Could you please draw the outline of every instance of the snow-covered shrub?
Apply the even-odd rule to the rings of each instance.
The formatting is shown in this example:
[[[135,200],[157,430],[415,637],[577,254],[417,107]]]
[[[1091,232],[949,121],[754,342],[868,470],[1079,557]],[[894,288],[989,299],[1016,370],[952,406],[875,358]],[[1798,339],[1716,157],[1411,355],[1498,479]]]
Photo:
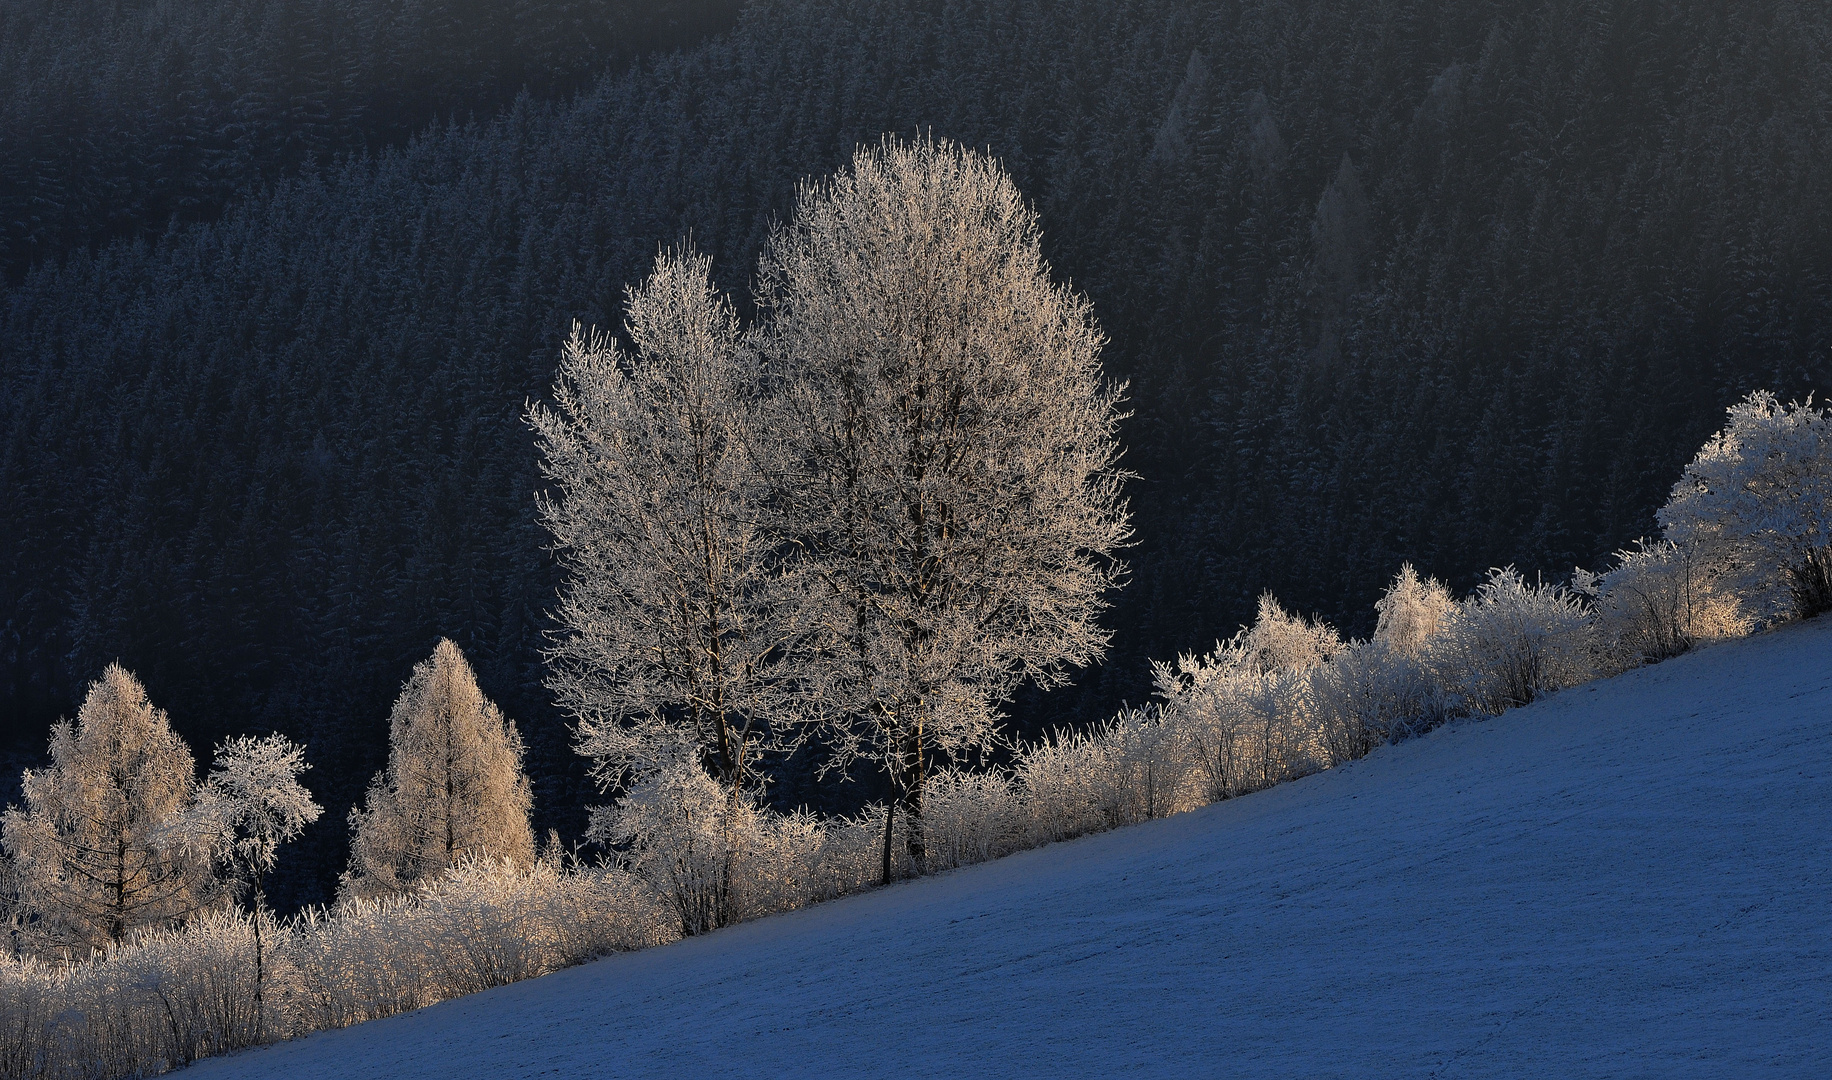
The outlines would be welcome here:
[[[1437,725],[1447,714],[1449,701],[1424,659],[1431,644],[1449,622],[1457,606],[1447,588],[1436,579],[1420,578],[1410,564],[1405,564],[1376,606],[1379,620],[1372,640],[1354,642],[1311,671],[1309,690],[1322,741],[1331,765],[1363,756],[1378,742],[1396,740]]]
[[[1105,825],[1096,777],[1100,752],[1090,733],[1056,731],[1024,749],[1013,769],[1029,819],[1029,831],[1033,843],[1049,843],[1104,829]]]
[[[675,909],[683,935],[699,934],[738,921],[744,904],[738,862],[742,854],[754,850],[762,832],[758,810],[744,793],[724,789],[698,765],[692,746],[683,743],[673,755],[662,755],[612,806],[593,808],[589,836],[594,841],[616,850],[625,867],[651,884]]]
[[[411,893],[372,897],[345,897],[330,909],[308,909],[290,924],[288,938],[278,946],[298,971],[295,1006],[309,1029],[334,1028],[421,1008],[440,1000],[438,985],[431,968],[421,963],[425,943],[409,936],[418,901]]]
[[[1544,693],[1585,682],[1597,674],[1591,619],[1581,598],[1566,587],[1527,583],[1512,566],[1491,570],[1487,580],[1457,606],[1440,632],[1426,646],[1430,668],[1458,708],[1492,715],[1531,702]]]
[[[178,927],[143,931],[119,947],[77,963],[51,964],[30,957],[0,962],[0,1074],[9,1077],[117,1077],[154,1074],[208,1056],[252,1045],[258,1040],[254,999],[254,939],[251,919],[231,910],[218,908]],[[268,1038],[287,1033],[271,1012]]]
[[[1182,655],[1175,666],[1154,662],[1157,689],[1171,723],[1189,740],[1192,755],[1205,779],[1208,799],[1228,798],[1326,767],[1328,763],[1310,693],[1310,672],[1342,650],[1341,640],[1331,626],[1286,613],[1268,593],[1260,598],[1256,622],[1205,656]]]
[[[46,963],[30,957],[20,960],[0,960],[0,1075],[8,1077],[37,1077],[53,1075],[52,1064],[61,1049],[55,1036],[58,1021],[66,996],[62,985],[70,978],[68,967]]]
[[[409,894],[374,898],[347,897],[330,910],[310,910],[284,928],[279,950],[290,965],[291,1008],[306,1029],[337,1027],[419,1008],[453,997],[554,971],[601,955],[660,943],[673,937],[673,921],[649,887],[618,867],[568,864],[545,857],[524,868],[502,860],[469,859]]]
[[[259,1023],[255,995],[256,963],[253,918],[230,910],[218,910],[189,921],[184,927],[149,932],[99,966],[111,968],[128,1001],[123,1003],[142,1021],[158,1024],[164,1045],[159,1056],[176,1065],[256,1044],[262,1036],[283,1037],[290,1029],[283,1009],[275,1006],[284,994],[274,994],[264,1024]],[[284,989],[290,973],[270,966],[265,976],[277,987]],[[264,929],[270,937],[274,929],[270,921]]]
[[[1448,588],[1435,578],[1421,578],[1409,562],[1402,566],[1387,590],[1375,605],[1378,619],[1374,639],[1394,654],[1420,658],[1454,613],[1457,605]]]
[[[1728,409],[1727,426],[1707,440],[1674,487],[1670,499],[1657,515],[1667,539],[1696,554],[1709,573],[1722,574],[1745,602],[1748,617],[1761,624],[1793,617],[1805,618],[1832,609],[1832,419],[1808,402],[1782,405],[1772,393],[1758,390]]]
[[[949,768],[930,776],[924,785],[922,819],[928,867],[933,872],[994,859],[1029,845],[1028,818],[1011,781],[1000,772],[970,772]]]
[[[1606,671],[1618,671],[1676,656],[1701,643],[1741,636],[1754,628],[1749,610],[1695,545],[1683,547],[1669,540],[1651,541],[1643,539],[1632,548],[1616,552],[1616,565],[1601,575],[1580,571],[1574,575],[1574,589],[1590,597],[1596,626],[1598,656]]]
[[[1327,763],[1333,765],[1364,756],[1380,743],[1394,741],[1425,731],[1442,721],[1448,713],[1448,698],[1421,657],[1410,655],[1377,638],[1349,643],[1342,652],[1310,673],[1308,693]]]
[[[657,752],[616,804],[593,810],[590,837],[616,851],[623,865],[652,886],[676,910],[682,934],[696,934],[771,911],[797,906],[826,888],[818,882],[824,831],[811,815],[778,815],[760,806],[749,792],[733,791],[719,784],[699,765],[695,748],[684,741],[668,752]]]
[[[413,937],[425,944],[427,954],[421,962],[436,976],[436,994],[444,999],[542,975],[604,954],[658,943],[670,936],[643,884],[615,867],[564,867],[546,858],[524,869],[506,861],[477,859],[448,870],[436,884],[423,890],[404,921],[413,924]]]
[[[740,860],[747,903],[747,917],[796,908],[855,890],[860,886],[849,879],[830,880],[825,853],[832,840],[829,823],[804,808],[785,814],[759,809],[760,827],[755,846]]]
[[[833,898],[863,889],[881,880],[885,841],[886,806],[870,803],[853,816],[828,818],[819,822],[818,843],[809,857],[812,865],[810,902]],[[907,842],[907,814],[896,814],[890,839],[893,877],[904,877],[911,873]]]
[[[256,1008],[254,917],[225,906],[193,918],[181,926],[143,931],[115,949],[75,963],[53,964],[31,957],[0,961],[0,1077],[109,1078],[155,1074],[200,1058],[321,1028],[342,1026],[417,1008],[503,982],[540,975],[605,953],[661,943],[671,936],[673,922],[648,886],[615,867],[582,867],[545,859],[529,867],[477,860],[461,864],[412,893],[377,899],[347,898],[330,911],[316,910],[283,924],[267,923],[265,1018]]]
[[[1159,707],[1124,709],[1110,720],[1086,732],[1057,732],[1022,750],[1014,771],[1032,843],[1049,842],[1164,816],[1202,804],[1202,796],[1190,742],[1184,731]]]

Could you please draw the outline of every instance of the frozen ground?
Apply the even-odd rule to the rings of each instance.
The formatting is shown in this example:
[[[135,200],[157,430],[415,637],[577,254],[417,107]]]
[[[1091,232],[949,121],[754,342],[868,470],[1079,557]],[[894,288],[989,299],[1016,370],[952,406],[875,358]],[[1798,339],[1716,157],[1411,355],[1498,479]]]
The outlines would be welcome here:
[[[1045,849],[591,965],[398,1017],[198,1065],[188,1077],[382,1078],[727,1076],[1088,1076],[1723,1077],[1832,1075],[1832,617],[1561,694],[1493,721],[1457,725],[1339,770],[1176,818]]]

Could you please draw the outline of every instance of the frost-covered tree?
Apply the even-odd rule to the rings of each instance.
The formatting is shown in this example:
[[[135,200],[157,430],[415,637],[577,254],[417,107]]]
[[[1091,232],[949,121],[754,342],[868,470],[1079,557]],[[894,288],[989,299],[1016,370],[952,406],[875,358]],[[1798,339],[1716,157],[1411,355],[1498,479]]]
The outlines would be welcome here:
[[[255,978],[256,1040],[260,1040],[264,1014],[264,974],[263,923],[266,918],[263,881],[276,865],[279,846],[297,837],[305,826],[318,819],[323,811],[297,777],[310,766],[304,761],[304,748],[277,734],[261,738],[243,736],[229,739],[218,747],[212,770],[198,790],[194,805],[169,825],[167,845],[199,853],[225,868],[233,888],[251,891],[255,949]]]
[[[342,891],[359,896],[403,891],[471,857],[485,857],[524,866],[534,861],[534,841],[528,819],[532,791],[522,769],[523,743],[515,727],[480,690],[470,667],[456,643],[442,638],[430,659],[418,663],[394,706],[390,720],[390,749],[387,767],[372,779],[364,807],[351,810],[352,852]]]
[[[708,258],[687,251],[661,254],[649,278],[628,295],[626,328],[634,348],[627,353],[602,335],[575,329],[563,352],[552,408],[534,406],[528,416],[539,437],[544,473],[559,487],[559,498],[540,498],[540,508],[567,579],[557,615],[564,632],[550,654],[552,687],[560,704],[578,718],[578,749],[596,760],[608,784],[687,741],[698,746],[703,766],[736,796],[750,778],[758,752],[796,705],[789,674],[793,625],[773,543],[762,531],[763,475],[754,461],[759,384],[755,353],[745,342],[731,304],[712,288]]]
[[[24,807],[8,808],[0,825],[0,841],[11,861],[16,903],[29,941],[36,947],[84,953],[119,945],[136,929],[159,925],[196,910],[213,897],[213,883],[207,858],[158,843],[160,831],[189,807],[196,784],[192,754],[131,672],[113,663],[90,686],[74,722],[59,722],[51,731],[49,768],[26,771],[23,778]]]
[[[1102,381],[1099,360],[1102,338],[1085,299],[1053,279],[1041,255],[1037,217],[995,159],[944,141],[907,143],[887,138],[830,179],[801,188],[791,221],[774,234],[761,264],[760,303],[770,322],[760,340],[775,380],[779,445],[771,454],[778,525],[805,553],[811,588],[824,605],[827,658],[815,684],[836,715],[830,738],[839,762],[863,755],[882,765],[898,798],[887,801],[883,877],[890,877],[892,825],[899,800],[912,818],[908,841],[913,864],[924,864],[920,808],[924,776],[942,759],[986,744],[994,736],[998,706],[1022,680],[1057,686],[1068,668],[1101,657],[1109,637],[1096,621],[1123,570],[1114,556],[1129,534],[1116,437],[1120,388]]]
[[[602,335],[575,330],[563,353],[552,409],[536,406],[528,416],[539,436],[545,475],[559,486],[560,498],[539,500],[568,579],[557,614],[565,632],[549,654],[552,686],[561,705],[578,718],[577,749],[595,760],[598,778],[607,788],[628,781],[633,788],[605,819],[627,823],[597,835],[635,850],[649,872],[660,862],[679,861],[661,886],[677,900],[685,933],[722,926],[738,917],[737,866],[745,857],[757,758],[796,714],[794,591],[775,544],[763,529],[764,474],[757,465],[760,381],[755,352],[744,339],[731,305],[711,284],[708,258],[685,251],[662,253],[648,279],[628,295],[626,329],[634,349],[627,353]],[[681,806],[664,820],[641,810],[664,792],[700,791],[680,776],[684,753],[726,793],[723,810]]]
[[[1657,513],[1666,538],[1704,561],[1706,574],[1722,574],[1743,597],[1756,620],[1770,622],[1790,616],[1804,618],[1832,609],[1832,420],[1809,401],[1784,405],[1769,391],[1757,391],[1729,408],[1726,426],[1708,439],[1675,485],[1668,503]]]

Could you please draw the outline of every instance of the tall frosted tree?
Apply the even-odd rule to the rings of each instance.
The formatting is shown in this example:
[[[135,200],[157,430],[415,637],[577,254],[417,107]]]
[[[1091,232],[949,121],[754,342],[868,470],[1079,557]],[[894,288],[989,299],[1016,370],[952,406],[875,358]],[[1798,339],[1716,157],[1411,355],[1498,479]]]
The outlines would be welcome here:
[[[522,865],[533,862],[534,848],[530,825],[531,789],[522,767],[523,743],[515,727],[478,688],[473,672],[456,643],[442,638],[430,658],[416,665],[395,704],[390,719],[390,749],[387,767],[372,780],[364,807],[351,811],[352,850],[342,889],[348,894],[367,895],[404,891],[469,857],[494,858]]]
[[[575,329],[563,352],[552,406],[531,409],[546,476],[558,486],[558,498],[540,498],[540,508],[568,577],[557,614],[564,631],[550,655],[556,698],[579,719],[579,748],[599,761],[607,782],[655,757],[658,747],[694,746],[708,772],[735,793],[744,787],[759,747],[795,706],[785,661],[792,641],[792,594],[781,581],[778,553],[760,525],[765,487],[757,462],[758,366],[729,301],[714,291],[707,257],[684,251],[661,254],[650,277],[628,295],[626,328],[634,349],[627,352],[603,335]]]
[[[759,448],[759,369],[730,303],[712,288],[708,258],[682,250],[661,254],[650,277],[628,296],[626,328],[633,347],[628,353],[602,335],[575,330],[564,351],[551,408],[534,407],[530,415],[557,498],[541,498],[540,508],[568,577],[557,615],[564,630],[552,652],[551,685],[560,703],[578,718],[578,749],[595,759],[601,784],[633,783],[632,800],[658,783],[678,792],[706,792],[708,785],[665,773],[703,769],[723,795],[716,805],[681,807],[668,821],[702,820],[725,827],[674,829],[668,838],[637,828],[625,841],[669,848],[668,865],[698,865],[683,920],[689,932],[723,925],[735,916],[734,868],[744,855],[739,838],[754,793],[755,760],[795,713],[795,591],[761,522],[765,485],[754,455]]]
[[[910,814],[909,853],[919,867],[925,856],[920,819],[924,778],[938,761],[985,746],[994,738],[999,706],[1024,679],[1049,687],[1103,654],[1109,637],[1096,620],[1124,572],[1115,555],[1130,535],[1116,433],[1120,388],[1102,380],[1099,358],[1103,340],[1085,299],[1053,279],[1041,255],[1038,218],[994,158],[946,142],[885,139],[830,179],[801,188],[790,223],[774,234],[761,264],[760,301],[769,321],[760,339],[775,382],[774,507],[781,532],[802,547],[811,590],[823,606],[828,657],[816,685],[837,713],[830,732],[838,761],[867,756],[887,772],[895,794],[887,809],[882,871],[888,881],[896,805]]]
[[[160,843],[161,831],[190,807],[196,787],[192,754],[132,673],[113,663],[90,686],[74,722],[60,722],[51,729],[51,766],[23,774],[23,807],[8,809],[0,823],[0,842],[13,863],[14,899],[34,947],[79,955],[121,943],[136,929],[162,924],[195,910],[213,897],[214,885],[207,857]]]

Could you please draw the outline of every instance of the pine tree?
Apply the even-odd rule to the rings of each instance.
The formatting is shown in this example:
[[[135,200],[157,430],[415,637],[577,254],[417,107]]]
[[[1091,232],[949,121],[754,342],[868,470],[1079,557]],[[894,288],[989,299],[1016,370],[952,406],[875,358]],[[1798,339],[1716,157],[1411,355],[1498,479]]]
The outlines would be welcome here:
[[[192,754],[131,672],[113,663],[92,683],[74,722],[60,722],[52,729],[49,768],[26,771],[23,781],[24,808],[9,808],[0,824],[0,842],[13,863],[14,901],[32,947],[78,955],[120,944],[139,928],[160,925],[197,909],[214,896],[207,858],[161,844],[160,832],[188,808],[196,786]]]
[[[1035,214],[994,159],[947,142],[904,143],[887,139],[830,180],[801,190],[792,222],[774,237],[762,265],[762,300],[771,321],[762,345],[782,385],[773,429],[783,442],[771,455],[782,534],[804,547],[810,587],[824,604],[830,663],[820,671],[821,696],[844,714],[831,727],[837,761],[863,755],[880,763],[911,820],[909,851],[916,866],[925,862],[920,817],[923,777],[943,758],[983,747],[994,737],[998,707],[1023,680],[1059,686],[1068,667],[1098,659],[1109,638],[1096,619],[1123,570],[1113,556],[1130,533],[1116,461],[1119,388],[1103,382],[1098,359],[1102,341],[1086,300],[1050,279]],[[883,877],[891,873],[892,803],[886,817]]]
[[[512,722],[478,689],[473,672],[455,642],[441,638],[431,658],[416,665],[394,707],[390,720],[389,765],[371,781],[364,808],[351,810],[352,851],[342,890],[358,896],[404,891],[470,857],[497,859],[525,866],[534,860],[534,842],[528,819],[532,801],[530,785],[522,770],[523,743]]]

